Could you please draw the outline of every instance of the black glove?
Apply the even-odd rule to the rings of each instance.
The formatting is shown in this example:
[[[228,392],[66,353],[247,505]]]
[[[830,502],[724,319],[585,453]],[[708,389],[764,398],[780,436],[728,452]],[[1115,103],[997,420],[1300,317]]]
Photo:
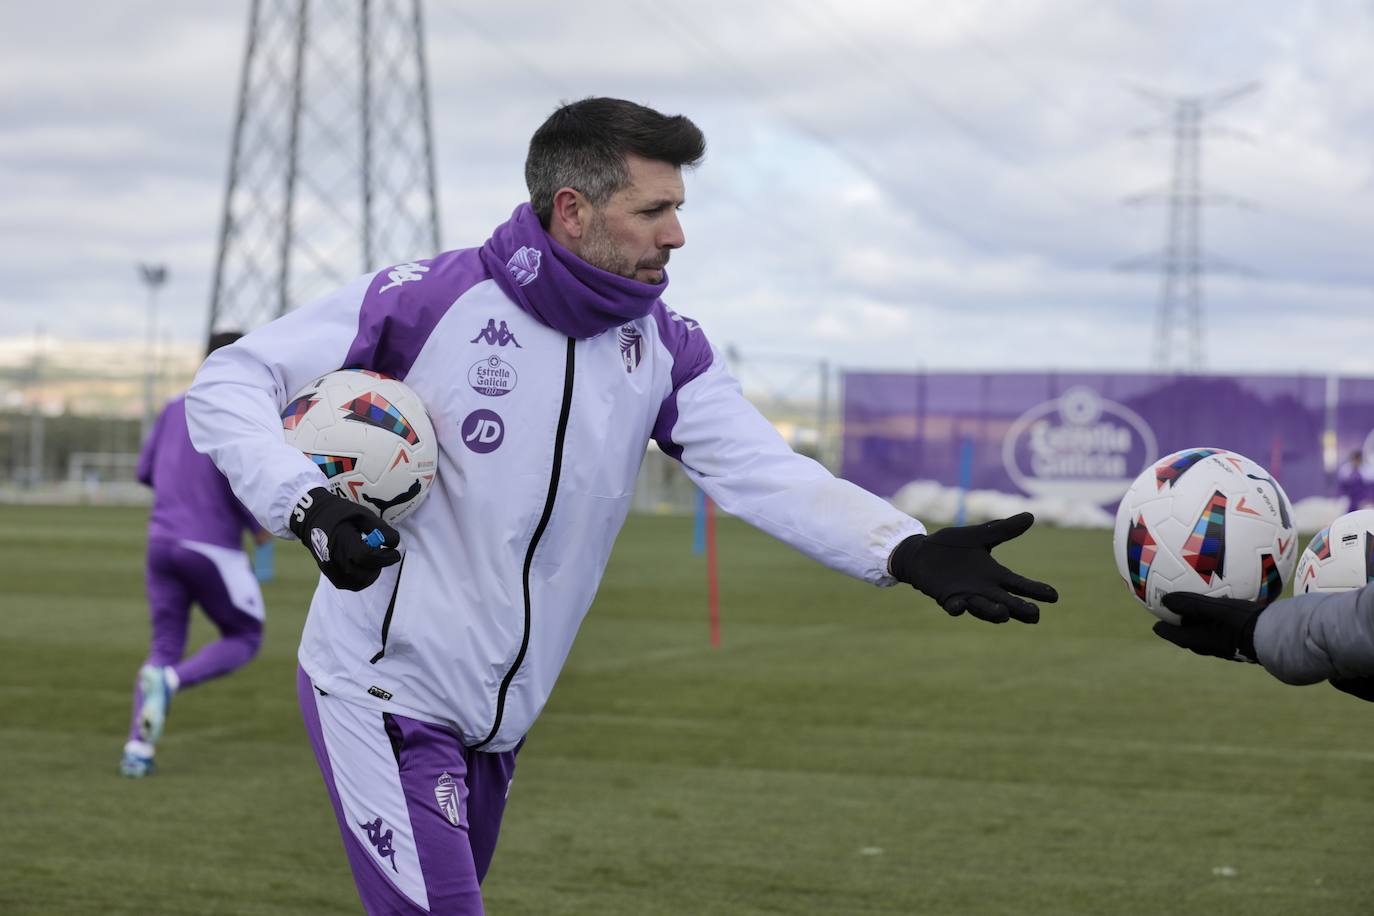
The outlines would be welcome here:
[[[892,553],[888,567],[895,578],[916,588],[934,599],[950,616],[958,616],[967,611],[980,620],[1002,624],[1010,619],[1032,624],[1039,621],[1039,608],[1015,595],[1052,603],[1059,599],[1056,590],[1047,584],[1025,578],[1004,567],[991,557],[991,549],[1022,534],[1032,526],[1035,517],[1030,513],[1021,514],[976,526],[943,528],[929,535],[915,535],[902,541]]]
[[[296,505],[289,520],[290,529],[310,551],[322,572],[336,588],[360,592],[375,582],[383,568],[400,561],[398,533],[375,513],[321,487],[309,491]]]
[[[1227,598],[1210,597],[1186,592],[1170,592],[1163,597],[1163,605],[1181,618],[1181,626],[1160,621],[1152,627],[1156,635],[1197,654],[1242,662],[1257,662],[1257,656],[1254,645],[1254,633],[1257,619],[1266,606],[1258,602]]]

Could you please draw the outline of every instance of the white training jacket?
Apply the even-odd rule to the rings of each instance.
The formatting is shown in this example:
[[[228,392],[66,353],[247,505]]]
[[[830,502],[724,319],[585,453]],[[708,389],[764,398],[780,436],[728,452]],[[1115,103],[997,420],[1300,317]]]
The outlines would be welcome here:
[[[519,221],[533,219],[520,211],[483,248],[455,251],[368,275],[214,352],[200,370],[186,400],[189,429],[196,448],[209,455],[263,526],[285,537],[289,512],[305,491],[328,483],[315,463],[284,442],[280,413],[291,395],[326,371],[360,367],[402,378],[425,402],[439,442],[438,473],[425,503],[397,526],[403,559],[362,592],[339,591],[321,576],[302,635],[298,661],[319,689],[354,703],[452,728],[470,748],[496,752],[516,747],[544,706],[592,600],[628,510],[647,443],[652,437],[719,506],[828,566],[876,585],[892,585],[886,562],[900,540],[926,530],[919,522],[788,448],[776,431],[748,402],[696,324],[673,313],[657,298],[662,289],[598,271]],[[474,370],[494,360],[510,372],[499,385],[474,384]]]

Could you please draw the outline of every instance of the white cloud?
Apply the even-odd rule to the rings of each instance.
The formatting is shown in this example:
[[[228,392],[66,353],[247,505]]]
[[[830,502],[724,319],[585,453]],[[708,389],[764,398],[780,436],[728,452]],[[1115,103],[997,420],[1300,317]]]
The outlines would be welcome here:
[[[1255,141],[1205,140],[1205,185],[1256,201],[1259,211],[1207,211],[1203,222],[1205,248],[1261,270],[1260,280],[1208,278],[1206,304],[1215,364],[1254,369],[1359,367],[1368,333],[1374,273],[1366,251],[1374,229],[1374,82],[1365,78],[1374,14],[1358,0],[1099,4],[1078,0],[961,3],[811,0],[752,6],[713,0],[670,10],[643,0],[579,4],[534,0],[522,7],[517,29],[505,9],[434,0],[425,5],[444,241],[451,248],[479,244],[522,196],[526,137],[560,100],[592,94],[622,95],[693,116],[709,134],[709,160],[688,179],[688,247],[673,258],[671,302],[703,322],[718,343],[798,352],[856,366],[1146,367],[1158,281],[1113,271],[1112,264],[1162,246],[1166,214],[1159,207],[1124,208],[1122,196],[1168,183],[1169,136],[1141,143],[1126,134],[1165,115],[1128,87],[1200,94],[1258,79],[1262,88],[1218,113],[1215,122],[1245,130]],[[204,328],[247,16],[239,5],[130,3],[98,7],[66,0],[9,10],[0,82],[24,88],[0,100],[0,276],[0,335],[26,336],[40,321],[57,336],[141,337],[145,306],[133,263],[165,260],[173,269],[161,312],[177,339],[198,340]]]

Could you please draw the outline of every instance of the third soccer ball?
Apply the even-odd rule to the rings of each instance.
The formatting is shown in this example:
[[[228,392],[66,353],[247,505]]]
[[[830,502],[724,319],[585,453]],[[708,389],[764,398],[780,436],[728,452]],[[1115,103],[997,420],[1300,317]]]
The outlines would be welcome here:
[[[437,465],[438,445],[430,420],[418,395],[401,381],[369,370],[347,369],[328,373],[311,382],[290,400],[282,414],[285,441],[306,453],[329,479],[329,488],[337,494],[374,510],[387,522],[395,525],[418,508],[432,485]]]
[[[1314,536],[1299,559],[1294,587],[1295,594],[1305,594],[1311,592],[1337,592],[1362,587],[1374,580],[1374,509],[1362,509],[1343,515]]]
[[[1280,596],[1297,560],[1296,533],[1289,502],[1280,485],[1261,466],[1239,454],[1216,448],[1191,448],[1158,460],[1137,478],[1118,507],[1114,535],[1114,553],[1119,572],[1138,601],[1159,618],[1175,625],[1181,621],[1161,604],[1165,593],[1181,591],[1269,603]]]

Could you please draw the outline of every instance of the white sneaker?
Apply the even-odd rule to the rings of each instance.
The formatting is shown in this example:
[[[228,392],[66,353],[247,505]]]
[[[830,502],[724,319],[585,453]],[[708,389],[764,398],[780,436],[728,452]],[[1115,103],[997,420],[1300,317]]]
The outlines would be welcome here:
[[[153,747],[143,742],[131,741],[125,745],[120,765],[120,772],[123,776],[133,778],[140,778],[154,774],[156,770]]]
[[[140,708],[138,728],[140,739],[150,745],[154,745],[160,738],[164,729],[167,710],[174,688],[169,682],[168,669],[160,666],[144,665],[139,671],[139,685],[142,695],[142,704]]]

